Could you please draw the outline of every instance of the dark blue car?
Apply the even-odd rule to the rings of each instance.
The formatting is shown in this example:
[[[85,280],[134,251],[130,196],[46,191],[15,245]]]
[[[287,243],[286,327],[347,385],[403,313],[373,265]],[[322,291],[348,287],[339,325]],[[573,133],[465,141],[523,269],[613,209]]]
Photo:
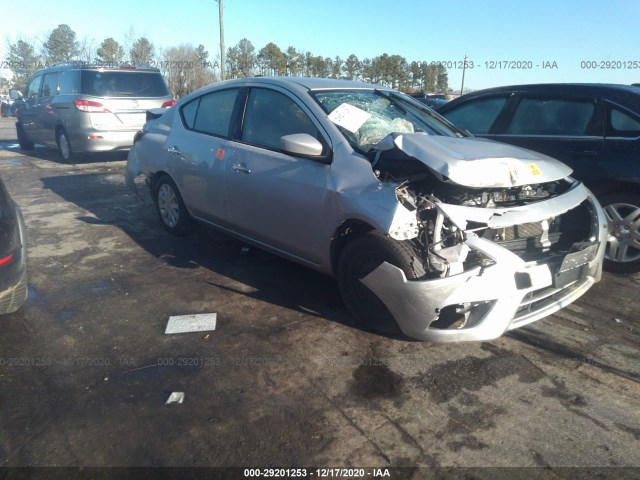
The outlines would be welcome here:
[[[640,86],[598,84],[536,84],[530,85],[499,87],[468,93],[435,109],[458,127],[475,135],[519,146],[543,153],[562,161],[573,169],[573,176],[582,181],[595,193],[604,208],[610,223],[610,231],[605,263],[607,270],[617,272],[640,272]]]

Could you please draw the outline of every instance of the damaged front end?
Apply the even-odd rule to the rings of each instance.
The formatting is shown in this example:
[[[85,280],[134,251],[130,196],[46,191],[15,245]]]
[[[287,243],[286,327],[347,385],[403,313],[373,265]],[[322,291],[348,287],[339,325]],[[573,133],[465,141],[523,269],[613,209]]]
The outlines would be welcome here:
[[[396,183],[397,206],[395,216],[388,233],[393,239],[413,242],[426,272],[422,279],[408,280],[401,269],[385,262],[361,280],[385,305],[406,335],[419,339],[440,342],[478,341],[497,338],[505,332],[545,317],[577,299],[600,279],[607,233],[605,216],[598,202],[584,185],[568,176],[571,170],[555,160],[513,147],[472,139],[460,139],[411,134],[393,134],[382,140],[373,155],[372,164],[379,181]],[[489,152],[497,152],[502,156],[490,157]]]

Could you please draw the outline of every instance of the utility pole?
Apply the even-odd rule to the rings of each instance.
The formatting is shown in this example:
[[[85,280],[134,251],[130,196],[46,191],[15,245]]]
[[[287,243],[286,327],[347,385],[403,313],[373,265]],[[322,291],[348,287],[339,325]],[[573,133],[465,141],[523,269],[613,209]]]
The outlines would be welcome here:
[[[219,19],[220,41],[221,62],[220,71],[220,75],[221,81],[225,81],[225,72],[224,74],[225,66],[225,56],[224,33],[223,5],[223,0],[217,0],[219,5]]]
[[[461,97],[463,95],[464,83],[466,67],[467,67],[467,56],[465,53],[463,65],[462,80],[461,88],[460,93]],[[219,0],[221,1],[223,0]]]

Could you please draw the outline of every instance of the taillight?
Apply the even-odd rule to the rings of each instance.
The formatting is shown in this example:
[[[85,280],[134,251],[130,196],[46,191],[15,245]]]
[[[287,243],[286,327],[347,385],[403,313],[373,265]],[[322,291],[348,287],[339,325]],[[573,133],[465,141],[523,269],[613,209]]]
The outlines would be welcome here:
[[[76,100],[72,103],[81,111],[91,113],[111,113],[105,106],[98,102],[85,100]]]
[[[167,101],[162,104],[161,108],[169,108],[175,105],[178,102],[174,99]]]
[[[13,255],[9,255],[9,256],[2,258],[0,258],[0,266],[1,266],[8,263],[13,259]]]

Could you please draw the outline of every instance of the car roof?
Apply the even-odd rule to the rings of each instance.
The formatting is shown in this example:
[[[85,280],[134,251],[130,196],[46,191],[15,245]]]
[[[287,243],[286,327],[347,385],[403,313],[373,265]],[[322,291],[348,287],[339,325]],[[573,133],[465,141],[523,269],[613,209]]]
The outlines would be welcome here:
[[[38,70],[34,75],[53,71],[72,70],[84,70],[107,71],[138,72],[160,72],[159,68],[152,67],[145,65],[115,64],[105,63],[90,63],[79,61],[71,61],[67,62],[61,62],[52,64]]]
[[[301,87],[308,90],[339,89],[353,89],[357,88],[364,89],[380,89],[389,90],[388,87],[362,82],[349,80],[322,78],[300,77],[256,76],[258,77],[250,77],[222,82],[230,85],[234,83],[238,83],[242,84],[247,82],[256,83],[261,83],[273,85],[279,85],[284,87],[295,88]]]
[[[509,91],[542,91],[551,90],[561,92],[573,92],[577,91],[584,92],[597,92],[614,91],[625,92],[635,94],[640,94],[640,90],[637,86],[620,84],[594,83],[541,83],[537,84],[529,84],[505,86],[496,87],[475,91],[469,94]]]
[[[181,102],[186,103],[201,94],[206,92],[228,88],[241,87],[251,84],[254,85],[259,84],[279,86],[293,92],[300,94],[315,90],[346,89],[368,89],[391,90],[389,87],[357,81],[337,79],[302,77],[257,76],[227,80],[220,82],[216,82],[202,87],[190,93],[181,99]]]
[[[604,97],[604,98],[640,109],[640,88],[636,86],[619,84],[591,83],[542,83],[540,84],[530,84],[503,86],[474,91],[463,95],[442,106],[439,110],[444,112],[469,99],[475,98],[487,95],[509,92],[547,93],[595,95]]]

